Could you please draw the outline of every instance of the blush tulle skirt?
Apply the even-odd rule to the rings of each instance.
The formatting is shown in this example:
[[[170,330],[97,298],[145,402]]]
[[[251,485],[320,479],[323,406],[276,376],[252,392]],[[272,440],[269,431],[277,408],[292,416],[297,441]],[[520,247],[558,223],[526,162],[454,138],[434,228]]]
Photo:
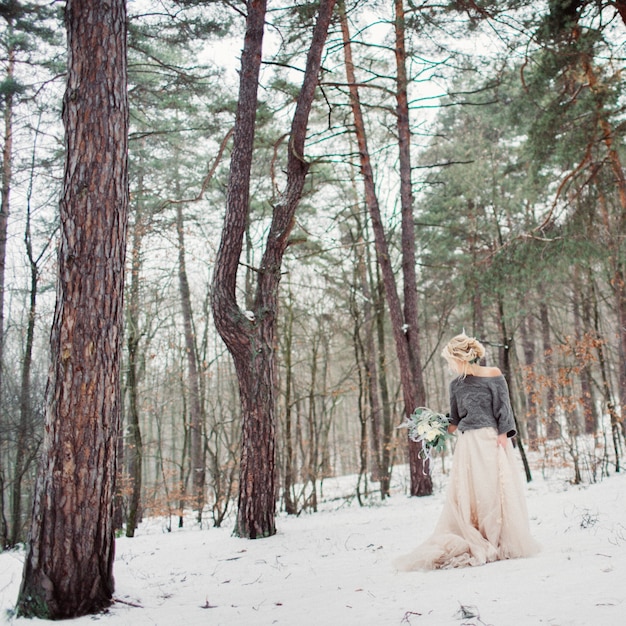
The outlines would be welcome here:
[[[394,564],[398,570],[441,569],[479,565],[498,560],[530,556],[536,553],[539,547],[531,535],[523,485],[518,465],[511,442],[504,448],[497,445],[497,431],[491,427],[467,431],[458,435],[444,508],[432,536],[412,552],[395,560]]]

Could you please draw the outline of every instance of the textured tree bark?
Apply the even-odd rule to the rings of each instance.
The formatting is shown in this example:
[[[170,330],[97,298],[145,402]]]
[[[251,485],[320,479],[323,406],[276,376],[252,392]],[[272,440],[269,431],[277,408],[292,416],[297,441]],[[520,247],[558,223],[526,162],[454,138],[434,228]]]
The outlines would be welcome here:
[[[241,62],[240,87],[233,142],[225,219],[214,272],[212,306],[216,327],[233,357],[238,379],[242,412],[242,453],[240,465],[239,506],[236,532],[241,536],[253,538],[275,534],[274,473],[274,415],[271,405],[273,398],[273,372],[272,361],[266,357],[272,346],[255,343],[257,339],[253,320],[248,319],[238,306],[236,296],[237,272],[249,210],[249,189],[256,116],[258,82],[262,53],[266,0],[250,0],[248,4],[245,39]],[[271,368],[261,367],[267,362]]]
[[[97,3],[86,0],[68,0],[65,14],[68,42],[68,74],[63,113],[66,141],[64,184],[60,204],[61,229],[57,284],[57,299],[51,335],[51,365],[48,381],[45,432],[41,464],[34,500],[29,544],[17,606],[18,615],[55,619],[69,618],[101,610],[110,604],[113,590],[114,531],[112,521],[116,467],[116,449],[120,409],[120,375],[125,246],[128,200],[127,157],[128,114],[126,72],[126,6],[124,0]]]
[[[373,228],[378,263],[381,269],[398,360],[406,416],[408,417],[417,406],[424,403],[423,385],[420,391],[413,368],[402,305],[399,297],[375,187],[374,176],[370,159],[365,127],[352,58],[351,40],[343,2],[340,3],[340,11],[346,70],[349,86],[351,103],[358,146],[365,193],[365,203],[368,209]],[[411,485],[411,495],[429,495],[432,491],[428,460],[420,457],[421,444],[410,441],[409,446]]]
[[[303,158],[308,119],[317,83],[322,53],[335,0],[322,0],[308,54],[302,87],[298,97],[291,127],[287,165],[287,187],[274,209],[265,249],[257,276],[256,293],[250,311],[243,312],[238,305],[236,295],[237,273],[249,211],[249,186],[255,128],[258,82],[266,7],[266,0],[249,0],[248,5],[246,31],[241,64],[239,97],[233,141],[225,220],[215,266],[212,304],[216,327],[233,358],[237,372],[242,410],[242,449],[238,506],[237,534],[253,539],[275,534],[275,330],[282,259],[287,245],[309,165]]]

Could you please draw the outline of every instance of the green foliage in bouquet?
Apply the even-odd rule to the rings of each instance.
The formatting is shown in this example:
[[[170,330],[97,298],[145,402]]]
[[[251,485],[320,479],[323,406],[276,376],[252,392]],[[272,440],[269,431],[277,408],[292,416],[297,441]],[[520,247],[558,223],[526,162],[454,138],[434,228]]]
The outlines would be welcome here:
[[[418,407],[413,412],[398,428],[408,428],[409,438],[414,441],[422,443],[422,449],[426,458],[430,458],[433,451],[437,452],[441,452],[445,449],[446,441],[451,437],[447,430],[449,423],[448,419],[444,414],[437,413],[426,407]]]

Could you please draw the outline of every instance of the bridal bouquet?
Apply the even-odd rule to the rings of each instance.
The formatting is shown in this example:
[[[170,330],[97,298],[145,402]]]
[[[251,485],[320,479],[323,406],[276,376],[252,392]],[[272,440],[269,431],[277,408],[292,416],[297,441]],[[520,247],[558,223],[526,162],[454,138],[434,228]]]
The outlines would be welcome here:
[[[422,448],[425,458],[430,459],[433,451],[442,452],[445,447],[446,441],[450,436],[447,430],[449,423],[448,419],[444,414],[437,413],[426,407],[418,407],[413,412],[398,428],[408,428],[409,438],[414,441],[422,443]]]

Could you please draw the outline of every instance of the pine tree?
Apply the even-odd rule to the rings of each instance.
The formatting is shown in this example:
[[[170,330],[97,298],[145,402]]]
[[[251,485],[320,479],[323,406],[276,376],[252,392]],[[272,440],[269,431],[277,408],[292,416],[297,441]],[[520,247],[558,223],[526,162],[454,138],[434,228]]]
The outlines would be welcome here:
[[[109,605],[112,597],[114,544],[113,509],[116,468],[116,451],[120,413],[120,377],[125,244],[128,198],[127,159],[128,117],[126,51],[126,5],[124,0],[102,4],[79,0],[68,1],[65,15],[70,56],[63,114],[67,144],[64,185],[60,208],[62,226],[57,285],[57,302],[51,336],[51,367],[47,393],[46,432],[32,515],[30,535],[17,607],[19,615],[52,619],[68,618],[99,611]]]

